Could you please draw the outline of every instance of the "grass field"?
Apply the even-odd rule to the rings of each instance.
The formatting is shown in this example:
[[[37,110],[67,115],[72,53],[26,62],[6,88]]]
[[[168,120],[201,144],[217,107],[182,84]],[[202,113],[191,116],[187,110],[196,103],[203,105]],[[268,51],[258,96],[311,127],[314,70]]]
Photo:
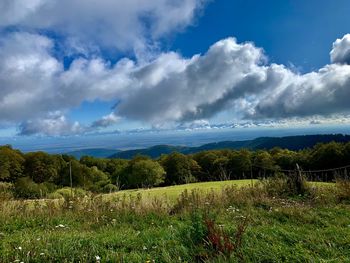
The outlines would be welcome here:
[[[104,195],[107,199],[114,196],[118,196],[127,195],[136,196],[140,194],[145,198],[164,198],[168,199],[173,202],[178,198],[180,194],[186,190],[189,191],[197,190],[205,194],[211,191],[219,191],[223,188],[229,186],[233,186],[240,187],[247,186],[255,184],[258,180],[231,180],[227,181],[222,181],[208,182],[194,183],[164,187],[159,187],[148,189],[139,189],[119,191],[120,192]]]
[[[176,201],[180,194],[186,190],[189,191],[197,190],[203,194],[213,191],[217,192],[222,190],[225,187],[233,186],[240,187],[254,186],[259,180],[253,179],[254,180],[247,179],[245,180],[232,180],[224,181],[206,182],[194,183],[164,187],[159,187],[148,189],[141,189],[125,190],[110,194],[103,195],[106,200],[115,197],[119,197],[124,195],[136,197],[139,193],[144,198],[152,199],[153,198],[163,198],[168,200],[172,202]],[[333,185],[332,183],[316,182],[310,182],[307,184],[314,186],[328,186]]]
[[[329,184],[313,184],[317,190],[310,196],[299,198],[287,198],[271,197],[260,187],[249,187],[250,180],[202,183],[153,189],[147,190],[125,191],[101,197],[77,199],[59,205],[43,201],[31,202],[32,209],[27,209],[29,203],[24,201],[12,202],[4,201],[0,203],[0,262],[350,262],[350,206],[345,202],[340,202],[334,199],[337,194],[334,187],[323,187]],[[165,195],[173,200],[171,205],[165,206],[162,201]],[[208,222],[215,224],[214,233],[208,234]],[[115,198],[130,195],[135,198]],[[180,193],[187,188],[187,194]],[[145,197],[148,201],[142,202]]]

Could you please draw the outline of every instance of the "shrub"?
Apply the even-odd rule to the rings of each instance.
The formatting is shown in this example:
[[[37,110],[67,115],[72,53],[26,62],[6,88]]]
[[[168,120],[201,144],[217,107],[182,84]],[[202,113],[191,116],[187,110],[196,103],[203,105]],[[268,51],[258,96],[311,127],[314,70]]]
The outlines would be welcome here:
[[[49,190],[45,184],[38,184],[33,181],[30,177],[23,177],[18,179],[17,179],[14,185],[14,192],[16,197],[21,198],[26,198],[30,199],[41,198],[46,197],[46,196],[49,192]]]
[[[14,185],[12,183],[0,182],[0,200],[5,200],[12,199],[13,197]]]
[[[108,180],[101,180],[96,182],[87,189],[92,192],[97,193],[105,192],[104,189],[105,186],[110,184],[110,181]]]
[[[337,180],[336,183],[337,192],[338,200],[341,201],[350,201],[350,180]]]
[[[80,197],[84,197],[89,195],[89,193],[83,189],[79,188],[75,188],[74,187],[73,192],[70,187],[65,187],[60,189],[59,189],[54,192],[53,194],[57,196],[59,195],[65,199],[69,199],[72,197],[72,193],[74,198]]]
[[[309,190],[304,177],[297,174],[292,174],[288,175],[282,174],[277,174],[274,176],[269,178],[262,181],[263,186],[268,194],[272,196],[286,197],[299,196],[304,196],[308,194]]]
[[[52,192],[54,193],[49,193],[47,196],[48,199],[60,199],[64,198],[61,194],[57,192]]]
[[[108,193],[117,192],[119,190],[118,187],[112,184],[108,184],[103,187],[103,191],[104,193]]]

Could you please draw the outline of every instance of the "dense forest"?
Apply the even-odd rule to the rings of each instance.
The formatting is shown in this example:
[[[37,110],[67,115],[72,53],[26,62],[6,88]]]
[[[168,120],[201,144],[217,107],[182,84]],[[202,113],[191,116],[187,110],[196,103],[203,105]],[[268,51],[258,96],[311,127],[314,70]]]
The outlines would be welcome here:
[[[294,151],[278,148],[274,148],[270,150],[249,150],[245,149],[235,150],[226,149],[220,150],[209,150],[187,155],[176,152],[161,156],[155,160],[145,156],[139,155],[130,160],[122,159],[107,159],[85,156],[78,160],[72,156],[66,155],[53,155],[43,152],[22,153],[8,145],[0,147],[0,192],[11,192],[16,198],[31,198],[50,197],[58,190],[69,185],[96,193],[107,193],[125,189],[183,184],[193,182],[257,178],[266,177],[287,170],[294,170],[297,164],[305,171],[331,169],[337,167],[342,167],[350,164],[350,143],[343,143],[332,142],[318,144],[314,147],[298,151]],[[335,179],[338,174],[333,171],[324,171],[320,173],[308,173],[310,180],[331,181]]]

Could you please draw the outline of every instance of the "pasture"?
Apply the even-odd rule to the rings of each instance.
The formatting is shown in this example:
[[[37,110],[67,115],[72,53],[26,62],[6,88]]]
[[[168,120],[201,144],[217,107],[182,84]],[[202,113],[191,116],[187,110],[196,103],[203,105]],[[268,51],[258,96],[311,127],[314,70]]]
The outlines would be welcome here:
[[[311,192],[304,196],[288,197],[271,196],[262,184],[255,182],[253,187],[250,180],[211,182],[151,189],[122,191],[117,193],[77,198],[71,200],[4,201],[0,205],[0,262],[284,262],[350,262],[350,208],[348,203],[336,198],[340,193],[337,185],[308,183]]]

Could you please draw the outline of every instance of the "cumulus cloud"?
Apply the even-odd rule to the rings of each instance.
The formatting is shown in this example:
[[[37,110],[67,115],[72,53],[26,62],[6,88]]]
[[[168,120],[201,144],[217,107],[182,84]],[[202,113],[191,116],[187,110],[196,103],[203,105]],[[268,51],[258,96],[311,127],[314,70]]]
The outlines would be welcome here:
[[[103,128],[117,123],[120,118],[143,121],[159,128],[170,122],[175,125],[193,123],[192,129],[197,126],[208,127],[206,123],[200,120],[207,120],[219,113],[228,110],[232,113],[232,117],[255,120],[270,119],[277,120],[298,117],[305,118],[316,115],[327,116],[350,113],[350,105],[348,101],[350,94],[350,65],[340,62],[340,54],[337,59],[332,58],[333,64],[327,65],[317,71],[299,75],[284,65],[269,64],[262,49],[258,48],[252,43],[239,43],[233,38],[224,39],[213,44],[206,53],[186,58],[175,52],[161,53],[151,61],[135,60],[124,58],[114,64],[100,57],[85,58],[81,57],[74,59],[68,68],[64,67],[63,62],[53,56],[55,41],[46,36],[34,33],[17,32],[6,34],[0,41],[0,123],[21,123],[20,134],[25,135],[38,133],[50,135],[83,133],[92,129]],[[106,101],[120,101],[112,113],[94,122],[88,127],[83,127],[77,123],[68,121],[64,113],[86,101],[98,100]],[[339,41],[334,42],[333,53],[339,53]],[[347,50],[346,41],[341,44],[341,50]],[[51,115],[57,111],[61,113]]]
[[[0,27],[8,27],[13,26],[28,30],[47,30],[63,36],[68,43],[79,43],[79,48],[83,45],[91,47],[92,46],[100,48],[115,49],[126,51],[130,49],[139,50],[143,50],[151,46],[157,45],[154,41],[174,31],[178,31],[192,23],[195,14],[201,9],[205,2],[204,0],[181,0],[177,1],[167,0],[130,0],[126,1],[120,0],[103,0],[101,1],[89,0],[3,0],[0,3]]]
[[[346,34],[346,35],[342,37],[344,38],[338,39],[333,43],[333,48],[331,52],[330,53],[332,63],[349,64],[350,64],[350,34]]]
[[[34,120],[26,121],[21,124],[19,128],[19,135],[29,135],[38,134],[52,136],[71,135],[84,133],[85,128],[81,126],[78,122],[69,122],[63,114],[62,116],[59,112],[57,113],[50,114],[47,118]]]
[[[100,120],[97,120],[92,123],[91,128],[103,128],[108,127],[115,124],[119,122],[121,118],[120,117],[115,115],[114,113],[111,113],[107,115],[102,117]]]

